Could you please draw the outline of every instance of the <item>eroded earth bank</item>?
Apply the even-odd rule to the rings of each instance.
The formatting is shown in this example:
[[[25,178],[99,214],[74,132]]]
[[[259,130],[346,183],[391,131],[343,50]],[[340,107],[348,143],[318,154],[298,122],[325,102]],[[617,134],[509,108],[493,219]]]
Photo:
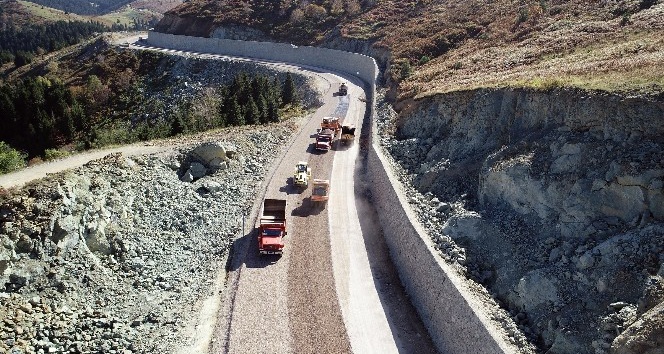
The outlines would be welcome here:
[[[398,115],[383,103],[379,110],[380,143],[393,159],[401,180],[409,187],[410,202],[446,261],[457,264],[462,273],[485,286],[496,300],[509,311],[520,328],[540,350],[550,353],[660,353],[664,344],[664,193],[662,188],[664,179],[664,105],[660,99],[630,98],[569,90],[540,91],[495,89],[451,93],[416,101]]]

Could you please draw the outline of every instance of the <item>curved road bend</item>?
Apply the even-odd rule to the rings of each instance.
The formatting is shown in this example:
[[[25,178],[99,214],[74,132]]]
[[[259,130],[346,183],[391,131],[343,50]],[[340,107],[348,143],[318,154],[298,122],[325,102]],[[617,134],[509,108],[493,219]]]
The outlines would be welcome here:
[[[364,115],[365,104],[358,99],[364,95],[359,80],[350,80],[348,97],[333,96],[343,79],[333,74],[307,71],[293,65],[265,62],[263,63],[314,76],[323,93],[324,103],[304,126],[273,170],[273,178],[267,182],[265,198],[287,198],[289,230],[283,257],[258,257],[255,232],[249,232],[237,240],[230,271],[227,275],[225,301],[220,311],[215,333],[211,334],[211,341],[205,325],[196,325],[196,351],[241,353],[436,353],[435,348],[403,289],[390,259],[373,209],[365,200],[356,197],[355,173],[359,149],[359,143],[322,154],[314,153],[311,143],[323,116],[339,115],[358,126],[357,138]],[[136,145],[86,153],[0,177],[0,187],[18,186],[51,173],[75,167],[113,152],[128,154],[144,154],[166,150],[165,146]],[[315,178],[331,179],[330,200],[325,210],[314,210],[309,203],[311,188],[300,193],[289,186],[288,178],[292,175],[295,163],[301,160],[309,161]],[[212,298],[205,301],[200,312],[215,312],[219,306],[208,304]],[[135,43],[138,36],[117,41]],[[205,313],[201,317],[213,318],[213,313]],[[215,55],[203,54],[207,57],[224,57]]]
[[[371,206],[356,197],[354,179],[360,144],[354,144],[347,148],[339,146],[324,154],[313,150],[314,137],[323,116],[339,116],[356,125],[358,141],[366,106],[359,98],[364,96],[361,82],[351,79],[348,96],[335,96],[339,83],[348,81],[328,73],[316,73],[330,83],[323,95],[324,105],[317,110],[295,138],[267,183],[265,198],[287,199],[287,219],[289,230],[283,257],[258,255],[255,230],[247,233],[238,241],[228,280],[227,306],[223,312],[225,323],[216,335],[222,343],[212,345],[212,352],[249,353],[436,353],[435,347],[400,283]],[[297,161],[308,161],[313,171],[312,178],[331,179],[330,202],[325,210],[315,210],[310,203],[310,188],[300,192],[292,187],[289,181]]]

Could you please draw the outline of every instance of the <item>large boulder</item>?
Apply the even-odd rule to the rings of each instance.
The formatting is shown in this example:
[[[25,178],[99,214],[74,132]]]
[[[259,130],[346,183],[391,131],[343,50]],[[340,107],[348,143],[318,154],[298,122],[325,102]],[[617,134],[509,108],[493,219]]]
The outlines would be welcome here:
[[[228,161],[229,159],[226,148],[219,143],[205,143],[197,147],[191,152],[191,156],[198,160],[206,166],[211,166],[211,164],[219,164],[222,162]]]
[[[207,169],[206,168],[203,164],[195,162],[192,162],[188,171],[189,172],[190,172],[193,178],[196,179],[204,177],[207,173]]]
[[[56,244],[59,249],[63,250],[75,247],[78,243],[80,239],[80,218],[71,215],[67,215],[55,220],[52,231],[52,241]]]

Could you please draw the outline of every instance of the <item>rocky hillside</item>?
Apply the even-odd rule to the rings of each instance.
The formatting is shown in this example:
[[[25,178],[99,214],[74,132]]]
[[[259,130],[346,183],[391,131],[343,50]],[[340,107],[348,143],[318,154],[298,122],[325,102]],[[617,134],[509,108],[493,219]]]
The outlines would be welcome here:
[[[544,353],[658,353],[663,349],[664,295],[664,162],[662,158],[664,130],[664,41],[664,2],[649,0],[588,2],[548,1],[529,3],[510,1],[363,1],[355,13],[333,10],[334,2],[295,2],[271,12],[259,2],[193,0],[167,13],[156,30],[173,33],[239,39],[287,41],[333,47],[374,55],[382,66],[386,101],[380,112],[381,144],[391,156],[411,194],[411,202],[446,260],[459,264],[468,278],[483,285],[513,316],[521,331]],[[322,23],[300,37],[295,29],[317,17]]]
[[[159,142],[167,152],[139,157],[111,155],[74,170],[54,175],[18,190],[0,190],[0,352],[17,353],[60,352],[83,353],[171,353],[181,349],[185,352],[210,331],[214,323],[206,322],[207,313],[198,314],[197,310],[213,311],[225,273],[226,258],[233,239],[241,233],[242,215],[252,207],[266,172],[304,120],[295,116],[279,123],[229,128],[194,136],[183,136]],[[275,77],[286,75],[283,70],[246,62],[222,61],[191,56],[152,54],[163,59],[147,92],[151,102],[163,102],[162,109],[173,109],[177,103],[172,97],[201,103],[196,110],[204,115],[214,101],[205,93],[241,72],[261,73]],[[99,57],[112,61],[130,57],[132,53],[113,53],[102,40],[78,50],[62,54],[78,58]],[[311,107],[319,102],[317,93],[304,76],[293,74],[304,104]],[[70,73],[72,61],[65,61],[60,73]],[[157,118],[164,112],[146,109],[142,112]],[[101,42],[101,52],[94,49]]]
[[[226,258],[233,239],[242,232],[242,215],[250,210],[257,195],[257,188],[275,157],[297,129],[297,122],[290,122],[254,128],[235,128],[188,139],[182,147],[160,154],[128,158],[118,154],[91,162],[81,168],[52,176],[10,195],[3,195],[0,204],[0,295],[0,351],[10,353],[61,352],[81,353],[172,352],[192,346],[203,330],[215,324],[200,323],[198,312],[204,301],[212,304],[223,278]],[[209,160],[214,154],[218,161]]]
[[[412,206],[420,210],[421,220],[447,260],[463,264],[468,277],[485,286],[513,315],[520,327],[542,351],[550,353],[656,353],[664,347],[662,341],[664,294],[664,161],[660,153],[664,150],[664,107],[658,102],[566,90],[547,92],[516,90],[481,90],[451,93],[422,102],[414,112],[397,120],[387,107],[381,113],[382,144],[395,160],[405,183],[413,187]]]

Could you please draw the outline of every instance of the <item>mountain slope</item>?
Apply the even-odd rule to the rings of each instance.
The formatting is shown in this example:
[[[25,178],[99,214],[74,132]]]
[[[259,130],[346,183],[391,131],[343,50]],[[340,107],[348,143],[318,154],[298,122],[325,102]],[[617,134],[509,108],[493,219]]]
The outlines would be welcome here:
[[[664,54],[664,4],[652,0],[603,2],[541,1],[536,3],[502,0],[492,2],[451,0],[393,1],[294,1],[286,5],[270,1],[226,1],[192,0],[168,12],[155,29],[162,32],[203,36],[210,36],[220,27],[240,27],[260,30],[265,39],[344,48],[347,43],[360,40],[372,45],[367,54],[376,54],[381,49],[389,49],[391,58],[378,58],[392,64],[386,74],[388,83],[395,87],[399,83],[398,98],[402,100],[445,92],[483,87],[526,86],[545,89],[564,86],[653,95],[659,94],[664,89]]]

